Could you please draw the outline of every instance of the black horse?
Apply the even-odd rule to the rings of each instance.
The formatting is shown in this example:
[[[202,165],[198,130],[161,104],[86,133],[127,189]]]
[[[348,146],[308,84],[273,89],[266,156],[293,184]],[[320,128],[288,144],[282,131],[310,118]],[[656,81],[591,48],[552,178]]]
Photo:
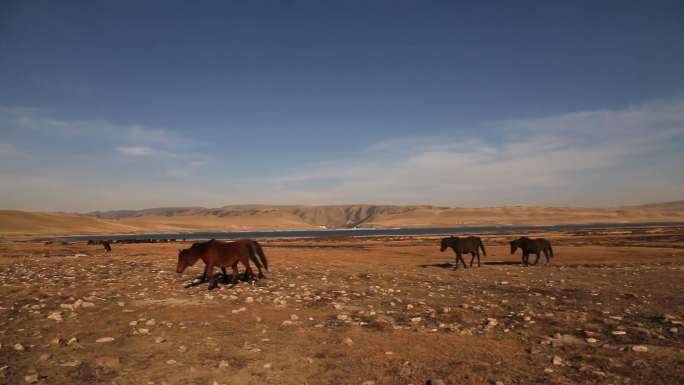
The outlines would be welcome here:
[[[536,254],[536,259],[533,265],[535,265],[539,262],[540,255],[543,251],[548,264],[553,256],[554,256],[552,247],[549,241],[543,238],[531,239],[527,237],[522,237],[510,242],[511,254],[515,253],[517,248],[521,248],[523,254],[522,257],[522,264],[525,266],[529,266],[529,254]]]
[[[443,252],[449,247],[453,249],[456,255],[456,260],[455,269],[457,269],[459,260],[463,263],[464,268],[466,268],[465,262],[463,259],[462,254],[472,254],[470,265],[472,268],[475,257],[477,257],[478,267],[480,266],[480,255],[479,251],[481,248],[483,255],[486,256],[486,252],[482,242],[479,237],[472,236],[460,238],[451,236],[453,237],[442,238],[440,251]]]
[[[112,250],[110,243],[110,241],[102,240],[101,243],[103,246],[106,252],[111,252]]]

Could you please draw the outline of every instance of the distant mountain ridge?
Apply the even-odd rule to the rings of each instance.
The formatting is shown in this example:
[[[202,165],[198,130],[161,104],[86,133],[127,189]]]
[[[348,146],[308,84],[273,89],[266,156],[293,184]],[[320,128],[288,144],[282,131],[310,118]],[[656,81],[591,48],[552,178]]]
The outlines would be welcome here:
[[[420,206],[408,206],[360,204],[358,205],[294,206],[248,205],[234,205],[217,208],[189,207],[165,207],[137,210],[96,211],[86,214],[102,219],[120,219],[150,216],[179,217],[186,216],[201,216],[230,217],[251,216],[277,212],[297,217],[307,224],[315,226],[323,226],[327,228],[345,228],[358,226],[380,215],[394,215],[406,213],[419,209],[431,209],[435,206],[424,205]]]
[[[574,224],[658,222],[684,222],[684,200],[664,203],[607,208],[506,206],[502,207],[472,208],[446,207],[426,205],[376,205],[370,204],[307,206],[267,205],[231,205],[218,208],[190,207],[167,207],[133,210],[98,211],[85,214],[63,213],[42,213],[11,210],[0,210],[0,235],[37,235],[96,234],[170,232],[198,232],[268,230],[298,230],[347,228],[440,227]]]

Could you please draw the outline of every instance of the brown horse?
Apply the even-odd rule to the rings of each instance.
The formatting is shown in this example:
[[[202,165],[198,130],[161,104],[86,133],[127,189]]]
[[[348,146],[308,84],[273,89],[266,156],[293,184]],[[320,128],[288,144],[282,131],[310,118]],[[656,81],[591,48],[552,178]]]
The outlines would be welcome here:
[[[238,271],[237,266],[238,262],[242,263],[246,269],[246,273],[253,277],[254,275],[249,263],[250,259],[254,262],[259,271],[258,278],[264,277],[261,268],[263,262],[263,267],[268,271],[268,262],[259,243],[250,239],[243,239],[231,242],[224,242],[213,239],[209,241],[198,243],[194,243],[190,248],[179,251],[177,269],[177,273],[181,273],[188,267],[194,265],[198,259],[202,259],[205,264],[205,268],[202,281],[209,280],[209,290],[213,289],[217,284],[216,278],[213,274],[214,267],[220,267],[225,275],[225,267],[231,266],[233,271],[232,279],[233,284],[237,282]]]
[[[472,256],[470,264],[471,268],[475,259],[477,256],[478,268],[480,265],[480,257],[479,250],[481,249],[483,254],[486,256],[486,252],[480,237],[470,236],[461,238],[452,236],[453,237],[442,238],[441,243],[440,251],[443,252],[449,247],[453,249],[456,255],[455,269],[457,269],[459,260],[463,263],[464,268],[466,268],[465,262],[463,259],[462,254],[466,254],[470,253]]]

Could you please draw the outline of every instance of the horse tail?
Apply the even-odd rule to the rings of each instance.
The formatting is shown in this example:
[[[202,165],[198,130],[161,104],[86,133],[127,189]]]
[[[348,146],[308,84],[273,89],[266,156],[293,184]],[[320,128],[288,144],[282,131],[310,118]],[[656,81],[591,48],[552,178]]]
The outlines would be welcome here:
[[[478,239],[479,246],[481,249],[484,256],[486,256],[487,255],[482,241],[480,240],[482,239]]]
[[[265,269],[268,270],[268,261],[265,255],[261,246],[257,241],[253,241],[253,247],[255,251],[258,255],[262,262]]]

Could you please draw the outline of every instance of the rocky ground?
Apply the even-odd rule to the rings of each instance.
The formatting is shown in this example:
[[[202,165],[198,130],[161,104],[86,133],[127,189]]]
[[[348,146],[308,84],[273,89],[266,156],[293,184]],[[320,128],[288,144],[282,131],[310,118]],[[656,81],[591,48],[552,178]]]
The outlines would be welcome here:
[[[520,255],[510,257],[505,235],[484,236],[488,254],[479,268],[453,270],[453,252],[439,253],[438,237],[413,237],[262,240],[272,270],[256,284],[223,285],[210,293],[205,285],[185,288],[202,270],[201,261],[182,276],[174,273],[177,251],[183,244],[114,245],[114,251],[106,255],[100,246],[2,241],[0,245],[0,383],[15,384],[362,384],[423,384],[430,379],[450,384],[684,384],[684,297],[684,227],[646,230],[620,230],[545,234],[554,242],[556,255],[552,263],[526,268],[519,266]]]

